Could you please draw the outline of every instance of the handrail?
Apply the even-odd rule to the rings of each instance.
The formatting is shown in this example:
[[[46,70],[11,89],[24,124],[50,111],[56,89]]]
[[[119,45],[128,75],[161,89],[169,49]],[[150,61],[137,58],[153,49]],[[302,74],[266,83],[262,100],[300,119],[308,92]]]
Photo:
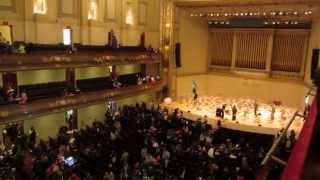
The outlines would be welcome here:
[[[287,131],[297,116],[301,116],[298,113],[298,111],[296,111],[293,116],[287,124],[284,130],[280,135],[275,141],[271,147],[262,161],[261,164],[263,166],[268,162],[271,157],[272,154],[275,150],[284,136],[285,136]]]
[[[312,104],[308,117],[300,134],[299,138],[295,144],[292,151],[286,167],[283,172],[281,178],[281,180],[299,180],[304,166],[307,155],[311,140],[315,125],[317,116],[317,99],[316,97]]]

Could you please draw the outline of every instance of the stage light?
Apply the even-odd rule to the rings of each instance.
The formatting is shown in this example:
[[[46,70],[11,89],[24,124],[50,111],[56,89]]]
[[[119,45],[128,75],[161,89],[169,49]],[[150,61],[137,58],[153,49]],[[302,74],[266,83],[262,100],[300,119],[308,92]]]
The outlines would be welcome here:
[[[281,11],[280,10],[279,15],[283,15],[283,12]]]
[[[195,15],[191,14],[189,15],[192,17]]]
[[[171,24],[170,23],[166,23],[165,26],[166,28],[170,28],[171,26]]]
[[[250,16],[253,16],[253,13],[249,13]]]
[[[298,15],[298,12],[296,11],[292,13],[295,15]]]
[[[265,12],[263,12],[262,15],[265,16],[268,14]]]
[[[245,14],[241,13],[240,12],[240,16],[243,16]]]
[[[235,13],[235,16],[239,16],[239,13]]]
[[[228,24],[229,26],[230,22],[228,21],[224,24]]]
[[[264,22],[265,26],[266,25],[270,24],[268,22]]]
[[[227,12],[226,14],[225,12],[224,16],[228,16]]]

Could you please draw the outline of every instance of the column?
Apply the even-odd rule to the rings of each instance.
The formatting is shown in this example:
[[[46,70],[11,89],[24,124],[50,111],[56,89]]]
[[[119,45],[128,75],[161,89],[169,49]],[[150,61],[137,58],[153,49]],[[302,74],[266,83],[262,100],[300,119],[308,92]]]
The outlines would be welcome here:
[[[78,88],[77,89],[77,84],[75,76],[75,68],[67,68],[66,71],[66,80],[67,90],[73,92],[77,90]]]
[[[271,34],[268,34],[269,37],[267,51],[266,67],[266,70],[270,77],[272,69],[271,68],[272,63],[273,49],[274,32],[274,31],[273,29],[270,33]]]
[[[235,30],[233,34],[234,38],[233,37],[233,42],[232,57],[231,68],[233,71],[236,67],[236,63],[237,51],[237,31]]]

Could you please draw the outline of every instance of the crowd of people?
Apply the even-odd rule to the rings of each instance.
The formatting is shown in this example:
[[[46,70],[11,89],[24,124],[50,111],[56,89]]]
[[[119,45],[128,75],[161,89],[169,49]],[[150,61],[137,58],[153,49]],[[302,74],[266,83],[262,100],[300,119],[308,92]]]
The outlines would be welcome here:
[[[106,180],[121,179],[140,179],[144,180],[159,179],[206,179],[211,180],[255,179],[255,173],[267,150],[272,144],[273,136],[240,132],[222,128],[220,122],[214,127],[208,123],[206,118],[193,121],[185,119],[182,112],[177,109],[172,113],[158,106],[148,106],[144,103],[128,106],[124,106],[117,111],[106,111],[105,121],[96,121],[92,124],[78,130],[72,130],[62,126],[55,138],[51,138],[47,141],[37,140],[36,131],[33,127],[27,134],[16,132],[17,136],[10,147],[2,147],[0,153],[0,176],[4,179],[58,179],[102,179]]]

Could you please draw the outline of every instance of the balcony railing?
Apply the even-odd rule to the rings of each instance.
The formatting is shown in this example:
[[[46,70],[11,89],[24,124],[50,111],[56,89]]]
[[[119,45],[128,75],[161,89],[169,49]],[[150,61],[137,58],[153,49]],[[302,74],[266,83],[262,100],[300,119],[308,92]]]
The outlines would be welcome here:
[[[156,51],[150,50],[144,48],[136,47],[123,47],[116,49],[111,49],[105,46],[78,46],[76,51],[68,48],[64,46],[42,45],[34,46],[25,54],[15,54],[7,53],[1,54],[0,59],[0,72],[16,71],[45,69],[79,67],[91,67],[105,65],[139,64],[160,63],[162,59],[162,55]]]
[[[122,88],[116,89],[108,89],[86,92],[82,92],[79,94],[74,95],[55,98],[51,98],[45,99],[29,102],[26,105],[12,104],[0,107],[0,123],[5,123],[9,121],[16,120],[21,120],[25,119],[32,118],[46,114],[64,111],[74,108],[84,107],[105,102],[108,100],[113,100],[142,94],[161,91],[164,85],[163,85],[162,81],[157,81],[159,82],[139,85],[130,85]]]

